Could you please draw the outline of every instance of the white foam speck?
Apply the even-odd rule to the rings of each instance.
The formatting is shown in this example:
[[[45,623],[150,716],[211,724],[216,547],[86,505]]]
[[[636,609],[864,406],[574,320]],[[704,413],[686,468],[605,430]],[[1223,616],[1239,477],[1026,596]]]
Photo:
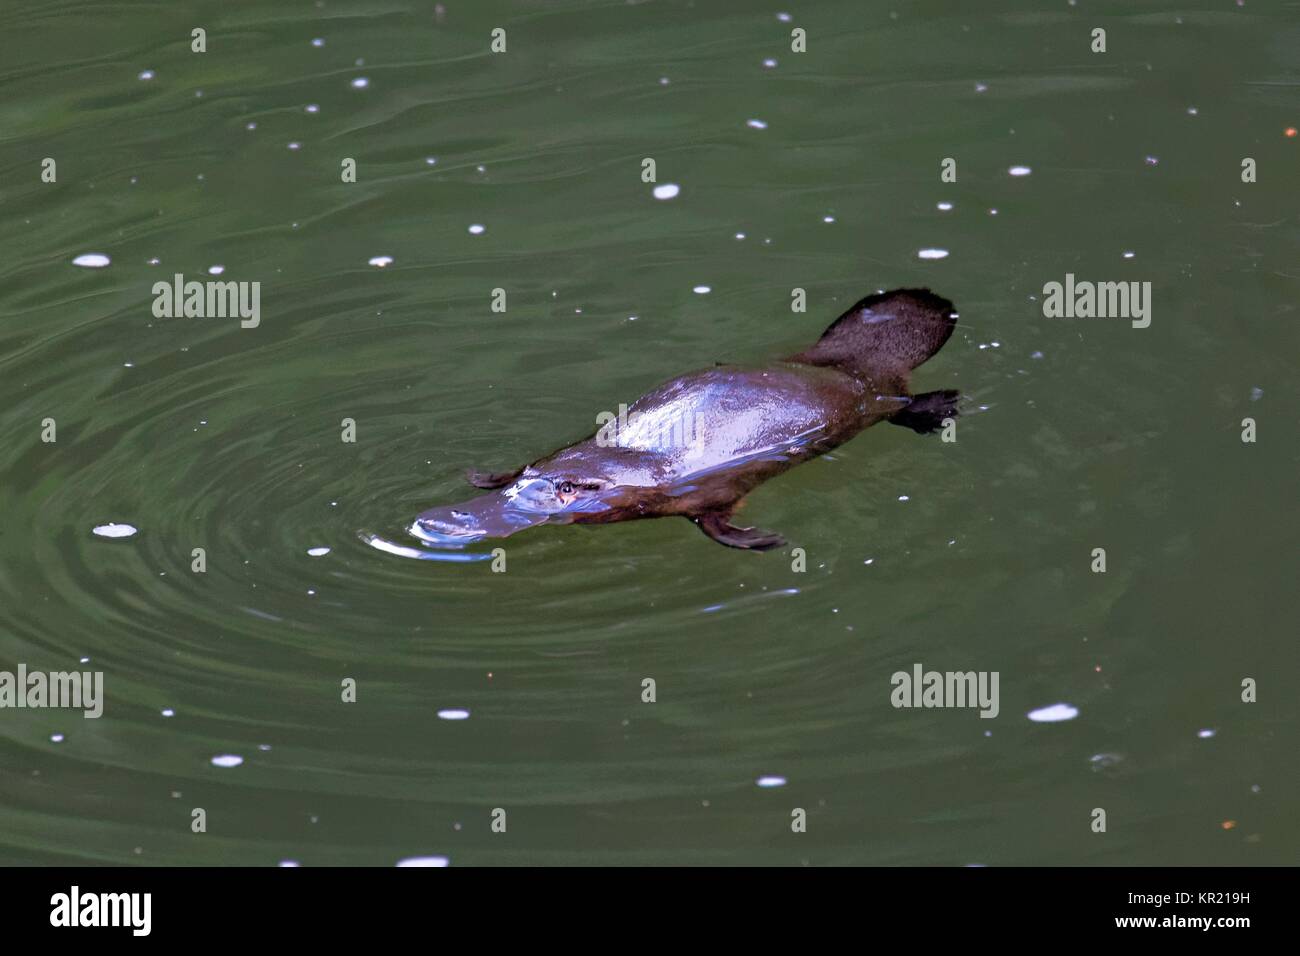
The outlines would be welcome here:
[[[209,266],[208,273],[212,275],[220,275],[224,273],[225,269],[223,265],[218,264],[210,267]]]
[[[174,709],[170,708],[165,708],[161,710],[161,715],[164,717],[173,717],[175,713]]]
[[[320,546],[322,547],[315,547],[308,549],[307,553],[309,556],[318,557],[326,555],[330,553],[331,549],[328,547]]]
[[[245,761],[242,756],[227,754],[215,756],[211,758],[211,763],[215,766],[225,768],[231,768],[240,766]]]
[[[143,81],[151,80],[156,76],[153,70],[146,69],[139,74],[138,78]]]
[[[1070,720],[1078,716],[1079,710],[1071,705],[1063,703],[1060,703],[1034,710],[1027,714],[1028,719],[1034,722],[1057,722]]]
[[[764,68],[771,69],[776,68],[778,61],[772,58],[768,58],[764,60],[762,64]]]
[[[937,208],[941,211],[950,211],[954,208],[953,203],[944,201],[937,203]]]
[[[698,285],[693,288],[693,292],[701,295],[710,293],[712,291],[710,286],[704,285]]]
[[[128,524],[109,523],[111,524],[97,526],[93,528],[93,533],[100,537],[113,538],[120,538],[129,537],[137,533],[138,529]]]
[[[374,256],[367,261],[369,265],[379,268],[384,268],[393,263],[394,259],[389,256]]]
[[[457,708],[440,709],[436,714],[440,719],[449,720],[464,720],[469,718],[470,714],[469,709]]]
[[[350,86],[355,89],[364,89],[368,87],[369,83],[369,79],[365,77],[357,77],[352,80]]]
[[[62,742],[65,738],[63,734],[57,733],[51,735],[50,740],[55,743]]]
[[[756,785],[761,788],[774,788],[784,786],[787,782],[785,777],[773,775],[767,775],[757,778]]]
[[[486,229],[484,225],[475,223],[477,224],[471,224],[468,228],[468,232],[472,235],[480,235],[484,233]]]
[[[73,259],[73,264],[85,268],[102,268],[108,266],[111,262],[110,257],[106,255],[97,253],[89,253],[80,255]]]
[[[680,193],[680,185],[672,183],[668,183],[655,186],[653,190],[653,197],[660,200],[668,200],[677,197]]]
[[[1021,177],[1030,175],[1032,171],[1030,167],[1017,165],[1009,168],[1008,174],[1014,177]]]
[[[1127,259],[1131,259],[1135,257],[1135,253],[1132,251],[1125,251],[1123,254],[1123,258]]]
[[[325,40],[322,38],[315,38],[311,40],[311,45],[315,47],[323,47],[325,44]]]
[[[444,856],[427,856],[425,857],[411,857],[400,860],[396,865],[398,867],[447,867],[449,864],[449,858]]]
[[[764,120],[750,118],[746,121],[746,125],[751,128],[760,130],[767,129],[768,125]]]
[[[945,258],[949,255],[949,251],[945,249],[934,248],[920,249],[917,253],[918,258],[929,260],[936,260]]]
[[[308,104],[305,108],[305,112],[310,114],[314,114],[319,112],[320,108],[318,104]]]
[[[301,865],[298,861],[290,860],[282,860],[277,865],[278,867],[285,868],[297,868]]]
[[[1198,731],[1197,736],[1202,739],[1212,738],[1216,735],[1217,731],[1213,729],[1203,729]]]

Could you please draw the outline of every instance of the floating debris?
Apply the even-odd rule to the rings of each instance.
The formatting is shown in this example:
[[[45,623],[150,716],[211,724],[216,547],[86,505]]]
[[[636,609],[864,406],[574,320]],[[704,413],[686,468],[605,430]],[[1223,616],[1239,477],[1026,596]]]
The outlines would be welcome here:
[[[1034,722],[1059,722],[1073,719],[1078,716],[1079,710],[1073,706],[1065,703],[1059,703],[1031,711],[1027,715],[1028,719]]]
[[[92,530],[95,535],[107,538],[123,538],[132,536],[138,533],[138,528],[128,524],[111,523],[94,527]]]

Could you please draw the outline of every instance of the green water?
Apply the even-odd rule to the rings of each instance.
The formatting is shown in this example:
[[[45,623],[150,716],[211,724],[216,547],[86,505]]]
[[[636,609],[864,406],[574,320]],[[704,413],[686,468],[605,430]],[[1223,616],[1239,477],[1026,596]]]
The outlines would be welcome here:
[[[0,670],[102,670],[106,700],[100,720],[67,710],[0,709],[0,863],[380,865],[429,854],[474,864],[1274,864],[1297,862],[1297,300],[1300,119],[1300,13],[1294,3],[1168,2],[625,3],[347,2],[140,4],[9,1],[0,24]],[[363,531],[403,543],[415,512],[467,497],[465,468],[512,468],[593,431],[596,416],[671,376],[721,360],[755,362],[803,348],[856,297],[905,284],[930,286],[959,305],[957,334],[915,377],[916,391],[959,387],[968,398],[953,443],[884,425],[751,494],[745,522],[780,531],[807,556],[725,550],[680,519],[527,531],[506,542],[507,569],[410,560],[366,547]],[[224,280],[261,282],[260,320],[153,317],[153,283],[217,266]],[[927,669],[998,671],[1001,713],[891,707],[891,675],[919,662]],[[1151,320],[1044,318],[1042,287],[1066,277],[1152,283]],[[658,202],[640,175],[645,157],[681,195]],[[1061,702],[1078,709],[1074,720],[1039,724],[1026,713]],[[140,529],[116,540],[91,533],[108,522]],[[72,265],[90,252],[110,257],[106,269]],[[1090,52],[1092,28],[1107,29],[1107,52]],[[493,27],[506,28],[506,53],[489,51]],[[190,51],[192,28],[207,30],[207,53]],[[1242,158],[1256,160],[1259,181],[1242,183]]]

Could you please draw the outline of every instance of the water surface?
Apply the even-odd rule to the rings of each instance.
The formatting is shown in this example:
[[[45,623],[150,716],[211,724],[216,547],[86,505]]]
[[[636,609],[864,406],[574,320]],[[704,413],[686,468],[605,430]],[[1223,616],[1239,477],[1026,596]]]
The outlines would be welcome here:
[[[1294,864],[1300,837],[1296,814],[1297,190],[1300,22],[1293,4],[824,1],[785,8],[744,3],[390,2],[127,4],[21,1],[0,12],[0,669],[102,669],[107,699],[101,720],[62,710],[0,710],[0,863],[391,865],[409,857],[444,856],[453,864]],[[916,390],[959,388],[969,397],[955,444],[885,426],[753,493],[743,517],[805,549],[806,572],[787,549],[757,556],[718,547],[681,519],[531,530],[508,540],[507,565],[415,561],[368,547],[362,532],[399,542],[416,511],[467,497],[465,468],[510,469],[594,431],[596,417],[672,376],[719,360],[753,362],[803,349],[858,296],[908,284],[932,287],[959,305],[957,334],[916,376]],[[890,674],[914,666],[1000,672],[1000,714],[892,708]],[[261,320],[154,318],[152,284],[217,267],[223,280],[261,282]],[[1065,278],[1153,283],[1153,322],[1043,318],[1042,286]],[[1074,718],[1042,723],[1026,715],[1062,703]],[[1107,53],[1089,51],[1092,27],[1108,29]],[[492,28],[507,29],[507,52],[489,52]],[[1242,679],[1258,680],[1258,703],[1241,703]],[[1242,157],[1257,160],[1258,182],[1241,182]],[[57,160],[57,182],[40,181],[42,158]],[[807,290],[807,312],[791,312],[791,289]],[[207,29],[207,53],[190,52],[196,26]],[[807,53],[791,52],[793,28],[807,30]],[[793,809],[807,810],[807,833],[791,833]]]

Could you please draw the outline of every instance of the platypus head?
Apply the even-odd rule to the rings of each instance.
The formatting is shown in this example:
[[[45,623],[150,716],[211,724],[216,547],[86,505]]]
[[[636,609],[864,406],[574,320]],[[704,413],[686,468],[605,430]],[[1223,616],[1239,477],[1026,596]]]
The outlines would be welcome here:
[[[614,490],[614,482],[600,476],[576,473],[571,469],[530,466],[502,488],[458,504],[430,509],[420,514],[409,531],[430,544],[457,547],[487,538],[503,538],[524,529],[542,524],[567,524],[614,507],[606,498]]]

